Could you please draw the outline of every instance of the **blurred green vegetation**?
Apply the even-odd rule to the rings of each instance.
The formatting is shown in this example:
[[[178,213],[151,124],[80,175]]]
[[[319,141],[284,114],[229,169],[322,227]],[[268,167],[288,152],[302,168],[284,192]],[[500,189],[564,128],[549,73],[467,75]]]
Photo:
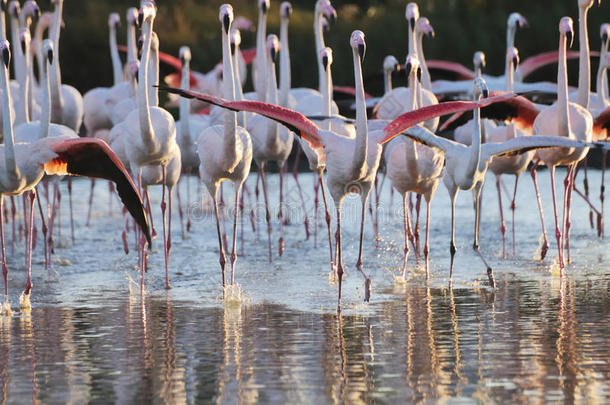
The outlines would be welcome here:
[[[421,15],[429,18],[436,31],[436,38],[424,40],[424,50],[427,58],[452,60],[471,67],[473,52],[482,50],[487,54],[488,74],[502,74],[504,67],[506,20],[511,12],[518,11],[528,19],[529,27],[517,33],[516,42],[522,60],[531,55],[557,47],[559,18],[565,15],[574,17],[576,34],[574,49],[578,49],[578,17],[577,0],[423,0],[418,2]],[[383,58],[390,53],[403,61],[407,48],[407,26],[404,15],[407,0],[332,1],[338,13],[338,22],[325,33],[326,44],[334,49],[333,77],[336,85],[353,85],[353,71],[348,41],[351,30],[360,29],[366,33],[367,51],[364,67],[367,91],[378,95],[382,89],[380,71]],[[83,92],[93,87],[111,85],[112,77],[108,45],[107,15],[111,12],[120,12],[123,23],[119,35],[119,43],[124,43],[125,30],[124,17],[127,7],[139,5],[139,1],[109,0],[65,0],[64,7],[65,28],[62,33],[61,52],[63,82],[73,85]],[[208,72],[221,58],[218,8],[222,1],[214,0],[157,0],[158,12],[154,27],[160,38],[162,51],[177,55],[180,46],[185,44],[191,47],[193,55],[192,68],[202,72]],[[313,12],[314,0],[297,0],[292,2],[294,10],[290,25],[290,45],[292,64],[293,86],[317,87],[317,75],[315,67],[313,29]],[[610,1],[604,1],[601,6],[595,5],[590,10],[588,23],[591,49],[600,50],[599,24],[610,20]],[[238,0],[232,2],[236,15],[248,17],[256,25],[257,15],[256,0]],[[279,33],[279,0],[271,0],[267,33]],[[554,80],[557,71],[555,66],[543,70],[531,79]],[[254,47],[255,32],[242,33],[242,48]],[[575,83],[578,70],[575,64],[570,64],[570,80]],[[50,8],[48,1],[42,0],[39,4],[46,11]],[[595,59],[593,69],[598,65]]]

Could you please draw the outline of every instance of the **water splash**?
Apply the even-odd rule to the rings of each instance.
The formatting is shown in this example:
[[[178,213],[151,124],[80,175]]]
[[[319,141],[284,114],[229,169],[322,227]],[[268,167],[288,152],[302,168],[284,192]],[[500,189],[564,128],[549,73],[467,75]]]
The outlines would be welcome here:
[[[541,255],[543,246],[544,246],[544,236],[545,235],[541,234],[538,240],[538,245],[533,255],[532,260],[538,261],[542,261]]]
[[[30,294],[26,294],[25,292],[22,292],[19,298],[20,306],[22,310],[22,311],[31,310],[31,307]]]
[[[4,302],[0,308],[0,315],[8,317],[11,317],[12,315],[12,310],[9,301],[7,297]]]
[[[236,283],[232,284],[225,285],[224,290],[224,300],[225,306],[240,306],[244,303],[251,302],[246,296],[241,288],[240,284]]]

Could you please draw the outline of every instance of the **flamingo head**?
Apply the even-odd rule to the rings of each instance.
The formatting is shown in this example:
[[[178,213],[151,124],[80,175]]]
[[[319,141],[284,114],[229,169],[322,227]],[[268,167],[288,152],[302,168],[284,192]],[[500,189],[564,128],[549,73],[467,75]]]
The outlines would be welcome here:
[[[280,48],[280,43],[278,37],[274,34],[269,34],[267,37],[267,48],[272,63],[275,63],[279,54]]]
[[[24,56],[29,48],[31,40],[31,35],[29,29],[25,27],[23,27],[20,32],[20,37],[19,35],[22,54],[23,52]]]
[[[119,27],[120,23],[120,17],[118,13],[112,13],[109,15],[108,22],[108,26],[114,29],[116,29]]]
[[[564,17],[560,19],[559,27],[560,35],[564,36],[567,38],[568,46],[571,47],[573,42],[574,34],[573,26],[573,22],[572,18],[568,17]]]
[[[528,22],[525,17],[523,17],[520,13],[514,12],[509,15],[508,19],[507,24],[511,29],[518,30],[524,28],[528,26]]]
[[[280,17],[287,20],[290,19],[293,10],[292,7],[291,3],[287,1],[285,1],[281,3],[280,8]]]
[[[0,40],[0,54],[2,58],[2,61],[7,69],[8,69],[10,62],[11,55],[10,50],[10,45],[8,41],[6,40]]]
[[[331,25],[335,23],[337,18],[337,14],[335,8],[331,4],[329,0],[317,0],[315,7],[315,15],[323,14]]]
[[[320,51],[320,55],[325,72],[326,70],[327,72],[330,66],[333,62],[333,53],[331,48],[329,47],[325,47]]]
[[[8,13],[14,18],[18,18],[21,11],[21,8],[19,2],[15,0],[14,0],[9,3],[8,8]]]
[[[32,0],[29,0],[24,3],[23,10],[24,15],[25,14],[26,18],[31,18],[34,23],[38,22],[39,19],[41,15],[41,11],[36,1]]]
[[[587,9],[593,6],[594,0],[578,0],[578,4],[579,8],[586,9]],[[598,0],[598,5],[601,4],[601,0]]]
[[[409,24],[409,29],[411,30],[415,30],[416,24],[420,16],[419,11],[418,5],[414,2],[407,3],[405,15],[407,20]]]
[[[607,46],[607,43],[610,37],[610,25],[609,23],[605,23],[600,26],[600,35],[602,42],[603,46]]]
[[[399,71],[401,67],[397,59],[392,55],[389,55],[384,58],[383,67],[384,72],[386,72]]]
[[[424,17],[422,17],[417,20],[416,25],[416,32],[418,33],[422,33],[426,36],[430,38],[434,38],[435,34],[435,31],[428,18]]]
[[[481,97],[486,98],[487,98],[489,94],[489,91],[485,80],[481,77],[478,77],[474,79],[473,86],[473,91],[474,99],[478,101]]]
[[[486,67],[486,58],[485,53],[481,51],[477,51],[476,53],[475,51],[473,58],[473,62],[475,69],[482,69]]]
[[[507,60],[510,60],[513,66],[513,70],[516,70],[518,66],[519,62],[519,56],[517,48],[513,47],[512,47],[507,50]]]
[[[126,20],[128,25],[133,26],[137,26],[138,22],[138,9],[134,7],[131,7],[127,9],[126,16]]]
[[[149,1],[142,1],[138,16],[138,26],[142,26],[144,22],[150,22],[155,18],[156,14],[156,7],[154,3]]]
[[[258,6],[260,10],[263,14],[266,14],[268,11],[270,7],[270,0],[259,0],[258,2]]]
[[[230,40],[231,54],[234,55],[236,51],[239,47],[241,43],[241,34],[239,29],[235,28],[234,27],[231,31],[230,36]]]
[[[361,60],[363,60],[365,55],[366,49],[365,36],[363,32],[359,30],[356,30],[352,32],[350,39],[350,45],[353,50],[357,51],[359,55]]]
[[[189,47],[187,46],[182,46],[179,51],[179,55],[181,62],[183,65],[191,61],[191,52]]]
[[[126,73],[129,78],[137,81],[138,79],[139,67],[139,62],[137,61],[129,61],[125,66],[125,71]]]
[[[54,56],[54,48],[52,40],[46,39],[45,39],[42,44],[42,53],[47,59],[49,63],[49,64],[53,64]]]
[[[219,19],[223,26],[224,33],[228,34],[230,30],[231,23],[232,23],[234,18],[233,7],[229,4],[224,4],[220,6],[219,13]]]
[[[421,75],[420,63],[418,59],[415,55],[408,55],[406,59],[405,65],[405,69],[406,73],[410,78],[412,74],[416,76],[417,76],[418,80],[420,79]]]

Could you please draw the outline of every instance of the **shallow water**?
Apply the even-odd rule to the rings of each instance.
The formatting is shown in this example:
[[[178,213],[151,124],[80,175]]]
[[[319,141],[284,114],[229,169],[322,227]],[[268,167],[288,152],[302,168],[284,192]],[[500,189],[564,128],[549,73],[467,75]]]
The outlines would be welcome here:
[[[402,263],[402,208],[397,194],[391,199],[387,181],[381,194],[379,222],[380,237],[376,248],[369,216],[365,230],[365,269],[373,278],[372,302],[363,304],[362,278],[356,269],[360,209],[359,198],[347,198],[343,219],[344,258],[348,274],[345,280],[342,316],[336,313],[336,285],[329,284],[328,250],[320,214],[316,248],[305,236],[299,199],[291,176],[285,177],[287,208],[291,222],[285,229],[286,253],[277,258],[278,223],[273,209],[273,264],[268,264],[266,226],[260,222],[258,239],[247,220],[244,224],[244,254],[238,258],[236,279],[243,289],[243,304],[222,304],[215,221],[206,202],[189,204],[194,223],[187,240],[182,240],[177,214],[174,219],[171,271],[172,290],[165,291],[159,207],[160,190],[153,190],[153,206],[158,234],[146,279],[146,298],[140,299],[135,254],[124,255],[120,232],[123,222],[115,201],[113,214],[109,215],[107,186],[98,181],[91,227],[85,227],[89,181],[80,179],[73,182],[77,246],[71,246],[67,204],[63,204],[61,229],[52,272],[45,272],[40,242],[34,255],[32,312],[20,312],[17,298],[25,282],[21,241],[10,254],[11,227],[7,228],[10,299],[14,315],[0,318],[0,403],[19,404],[27,402],[56,403],[110,402],[235,403],[346,403],[447,402],[472,403],[514,402],[527,403],[557,402],[606,403],[610,400],[610,268],[606,241],[598,239],[589,226],[588,211],[580,198],[575,196],[572,238],[572,261],[563,277],[554,269],[554,232],[549,232],[551,248],[545,262],[533,261],[540,233],[536,203],[529,175],[521,179],[517,205],[517,255],[502,260],[494,177],[488,176],[483,205],[481,249],[494,268],[498,285],[495,291],[488,287],[485,269],[471,250],[473,219],[471,193],[461,193],[458,199],[456,241],[458,247],[453,287],[448,289],[449,202],[442,183],[432,203],[430,280],[411,255],[407,284],[393,281]],[[548,172],[539,174],[548,230],[553,226]],[[310,216],[313,206],[311,174],[300,175]],[[593,194],[598,195],[600,172],[588,172]],[[270,199],[277,201],[278,177],[270,175]],[[248,182],[252,200],[255,179],[252,175]],[[198,189],[194,179],[190,182],[193,199]],[[225,199],[230,201],[231,187],[225,184]],[[226,230],[230,231],[231,215],[227,209]],[[181,195],[186,201],[186,186],[182,184]],[[512,178],[504,181],[512,190]],[[246,198],[247,210],[254,205]]]

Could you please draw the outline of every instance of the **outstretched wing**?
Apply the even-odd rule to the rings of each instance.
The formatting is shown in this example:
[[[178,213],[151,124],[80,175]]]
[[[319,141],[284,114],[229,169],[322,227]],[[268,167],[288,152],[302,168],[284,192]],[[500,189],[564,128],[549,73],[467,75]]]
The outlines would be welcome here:
[[[542,67],[553,63],[557,63],[558,59],[558,51],[548,51],[527,58],[519,64],[518,73],[521,79],[522,80],[534,71]],[[579,53],[576,51],[567,51],[567,59],[574,59],[579,57]],[[592,57],[595,53],[594,51]]]
[[[520,154],[529,151],[537,149],[542,149],[555,147],[574,148],[582,148],[590,146],[590,144],[582,142],[571,140],[563,137],[553,136],[535,135],[537,136],[522,136],[516,137],[504,142],[496,143],[486,143],[481,145],[481,150],[482,158],[486,160],[490,159],[494,156],[507,156]]]
[[[302,114],[296,111],[276,105],[263,102],[246,100],[236,101],[231,101],[218,97],[189,90],[185,90],[171,87],[159,86],[159,89],[188,98],[194,98],[234,111],[246,111],[259,114],[275,121],[285,126],[291,131],[304,138],[310,143],[313,148],[318,148],[322,147],[321,139],[319,135],[319,128],[310,120]]]
[[[463,65],[458,63],[448,61],[440,60],[427,60],[426,63],[429,69],[443,70],[451,72],[457,75],[456,80],[473,80],[475,76],[474,72]]]
[[[420,125],[417,125],[406,130],[402,134],[412,139],[417,142],[427,146],[438,150],[444,153],[450,149],[456,147],[457,143],[453,141],[436,135],[426,128]],[[460,147],[464,147],[461,144]]]
[[[46,163],[44,167],[46,174],[65,174],[90,177],[103,178],[114,182],[121,200],[144,233],[150,246],[151,239],[148,221],[140,196],[130,176],[117,156],[103,140],[92,138],[74,138],[57,141],[50,145],[57,157]]]
[[[384,135],[380,143],[384,143],[390,140],[407,129],[421,122],[444,115],[472,110],[478,107],[482,108],[493,104],[497,102],[503,102],[514,97],[515,94],[505,93],[495,96],[486,98],[479,101],[455,101],[445,102],[428,106],[412,111],[403,114],[395,119],[384,128]]]

